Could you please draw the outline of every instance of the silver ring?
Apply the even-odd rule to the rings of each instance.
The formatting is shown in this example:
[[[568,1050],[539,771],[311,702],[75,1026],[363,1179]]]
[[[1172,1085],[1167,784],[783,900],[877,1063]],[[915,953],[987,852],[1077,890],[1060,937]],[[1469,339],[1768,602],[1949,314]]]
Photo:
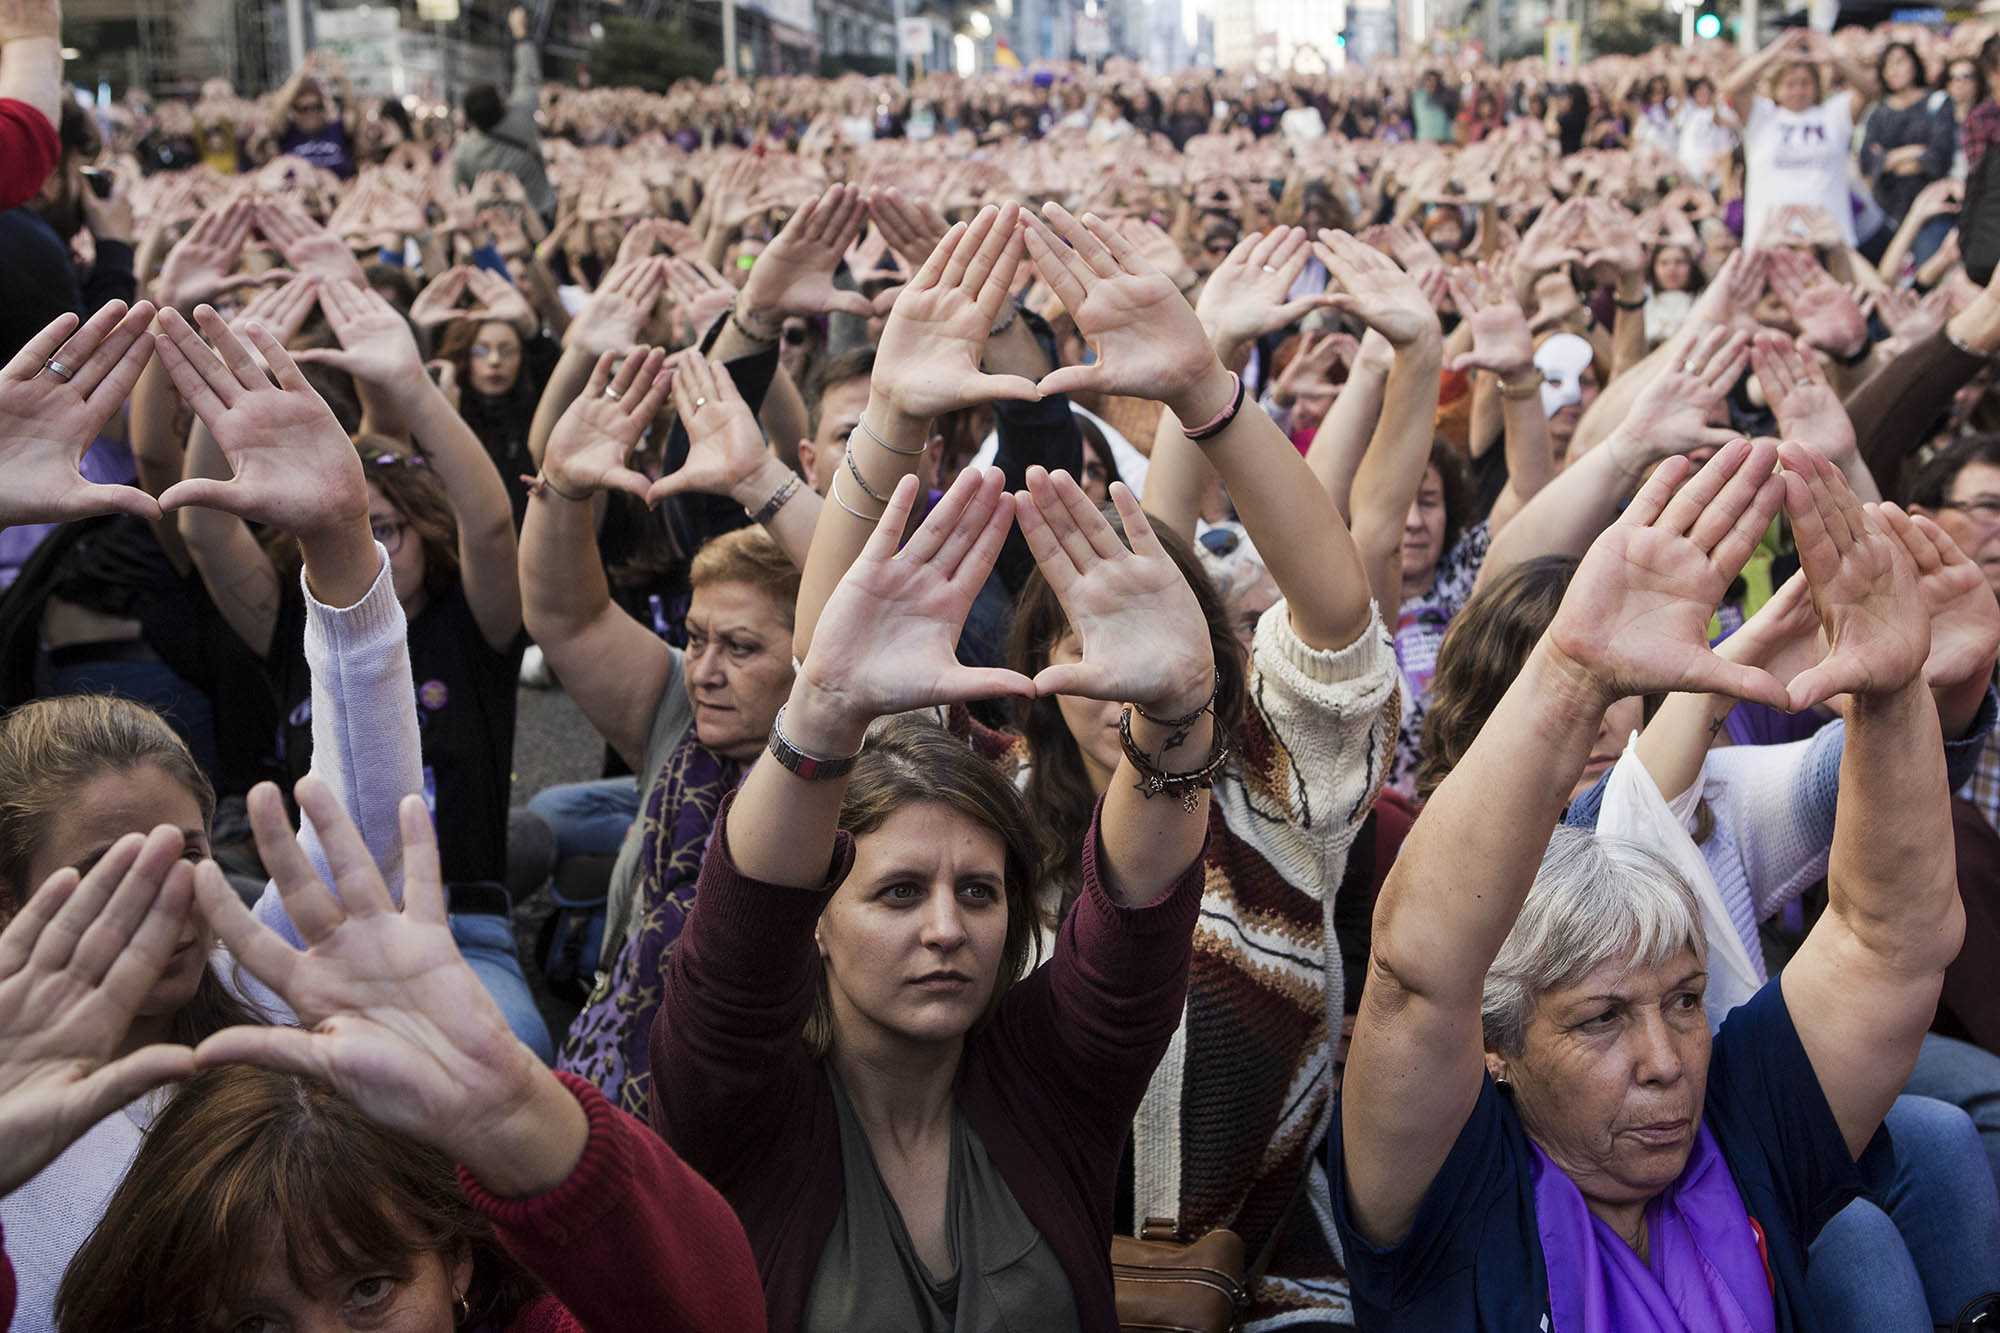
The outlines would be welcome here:
[[[694,402],[693,406],[698,409],[706,405],[708,400],[704,397],[698,397]]]
[[[67,382],[71,380],[75,372],[70,368],[65,366],[57,360],[50,358],[45,365],[45,370],[52,374],[62,381]]]
[[[603,393],[604,397],[614,402],[620,401],[621,395],[613,388],[607,386]]]
[[[1278,270],[1273,266],[1267,264],[1262,266],[1262,271],[1266,273],[1276,273]]]
[[[1689,361],[1683,363],[1681,367],[1681,373],[1691,375],[1696,374],[1697,368],[1694,362]]]

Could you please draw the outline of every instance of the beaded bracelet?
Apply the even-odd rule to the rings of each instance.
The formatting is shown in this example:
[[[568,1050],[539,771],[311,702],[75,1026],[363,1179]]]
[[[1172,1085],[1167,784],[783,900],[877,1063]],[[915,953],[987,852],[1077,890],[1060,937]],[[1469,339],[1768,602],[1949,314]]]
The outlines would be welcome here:
[[[1183,433],[1192,442],[1203,442],[1219,434],[1231,424],[1239,413],[1245,399],[1245,385],[1240,375],[1231,371],[1234,390],[1230,404],[1208,423],[1193,429],[1184,428]]]

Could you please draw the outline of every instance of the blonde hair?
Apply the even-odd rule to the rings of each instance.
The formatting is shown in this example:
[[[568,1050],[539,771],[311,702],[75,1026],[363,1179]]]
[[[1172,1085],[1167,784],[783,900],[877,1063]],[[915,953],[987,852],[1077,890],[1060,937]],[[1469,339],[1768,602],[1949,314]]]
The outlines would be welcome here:
[[[0,886],[9,907],[18,907],[35,888],[27,882],[31,866],[56,811],[75,798],[79,789],[100,776],[151,764],[190,791],[200,808],[204,825],[212,821],[216,800],[213,788],[179,734],[153,709],[110,695],[72,695],[30,701],[0,718]]]
[[[802,574],[774,539],[758,525],[734,530],[705,543],[697,553],[690,566],[689,579],[691,590],[722,583],[742,583],[760,589],[777,604],[788,627],[793,623]]]

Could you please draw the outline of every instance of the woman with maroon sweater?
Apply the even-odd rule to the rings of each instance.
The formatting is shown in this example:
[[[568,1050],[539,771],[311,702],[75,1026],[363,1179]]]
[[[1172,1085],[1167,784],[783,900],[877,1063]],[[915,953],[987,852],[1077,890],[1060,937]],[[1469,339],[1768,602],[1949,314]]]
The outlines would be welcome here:
[[[997,470],[965,471],[899,553],[917,485],[907,476],[826,606],[767,752],[723,810],[688,921],[669,964],[652,1046],[655,1123],[671,1145],[723,1192],[749,1230],[775,1331],[943,1328],[1117,1329],[1108,1256],[1119,1151],[1150,1076],[1181,1016],[1201,881],[1215,675],[1208,629],[1194,596],[1123,483],[1111,488],[1131,549],[1066,474],[1030,470],[1028,492],[1004,494]],[[1078,855],[1083,891],[1045,967],[1021,976],[1034,936],[1033,836],[1014,786],[927,721],[902,719],[862,745],[876,718],[935,705],[1053,691],[1132,703],[1127,756]],[[1084,644],[1082,659],[1035,677],[958,665],[952,646],[1015,518]]]
[[[605,1102],[590,1084],[550,1072],[515,1035],[460,953],[447,926],[436,840],[421,796],[401,803],[405,901],[397,909],[363,840],[327,784],[309,777],[296,790],[300,808],[321,834],[338,893],[323,883],[295,839],[275,785],[253,788],[248,802],[259,851],[308,946],[303,952],[253,918],[211,860],[188,872],[174,828],[157,829],[138,855],[152,870],[156,907],[127,882],[90,930],[105,934],[126,917],[146,918],[96,998],[103,1007],[111,979],[163,963],[181,934],[190,877],[202,911],[241,965],[267,983],[308,1027],[228,1027],[196,1047],[141,1052],[171,1078],[194,1074],[162,1114],[65,1278],[55,1312],[63,1333],[224,1328],[240,1333],[321,1327],[364,1327],[408,1333],[622,1333],[667,1329],[735,1333],[762,1327],[763,1305],[750,1249],[728,1205],[648,1129]],[[0,942],[0,1075],[8,1066],[7,967],[17,955],[12,926]],[[86,934],[75,955],[111,956]],[[42,890],[21,917],[64,895]],[[133,834],[106,858],[132,860]]]

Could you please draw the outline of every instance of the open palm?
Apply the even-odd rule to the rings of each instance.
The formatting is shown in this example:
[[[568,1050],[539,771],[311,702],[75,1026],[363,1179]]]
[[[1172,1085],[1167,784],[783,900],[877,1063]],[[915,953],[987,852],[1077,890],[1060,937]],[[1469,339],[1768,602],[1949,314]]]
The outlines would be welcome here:
[[[738,392],[725,364],[708,362],[694,351],[675,358],[671,393],[690,438],[689,448],[683,465],[654,483],[647,498],[654,500],[687,491],[726,495],[752,476],[771,457],[756,419]]]
[[[1779,451],[1784,465],[1785,506],[1791,520],[1801,564],[1830,646],[1827,658],[1791,681],[1791,708],[1796,711],[1841,693],[1881,694],[1898,690],[1922,673],[1931,650],[1930,621],[1913,559],[1882,516],[1857,500],[1836,465],[1800,443],[1787,441]]]
[[[654,257],[613,270],[570,323],[564,337],[565,346],[579,348],[594,355],[623,351],[638,341],[667,282],[667,259]]]
[[[1690,465],[1678,457],[1663,463],[1618,520],[1593,543],[1581,563],[1549,633],[1552,644],[1596,680],[1606,701],[1634,695],[1679,691],[1722,694],[1786,706],[1786,690],[1765,671],[1723,660],[1708,647],[1707,627],[1711,615],[1777,511],[1784,488],[1771,474],[1774,452],[1770,443],[1738,441],[1724,448],[1684,486]]]
[[[131,833],[117,841],[80,881],[74,869],[60,870],[30,897],[0,935],[0,1197],[31,1178],[92,1125],[150,1088],[193,1073],[193,1054],[186,1047],[150,1046],[114,1060],[141,1005],[167,966],[186,932],[192,877],[179,831],[164,826],[143,837]]]
[[[926,420],[960,408],[997,399],[1034,400],[1042,395],[1034,383],[1020,376],[990,375],[979,369],[990,332],[1005,306],[1025,246],[1017,225],[1020,210],[1011,204],[1003,208],[984,208],[970,225],[954,225],[897,298],[885,325],[875,361],[873,385],[903,415]]]
[[[81,324],[74,315],[61,315],[27,343],[0,372],[0,518],[0,528],[23,522],[58,522],[116,511],[157,519],[160,506],[141,489],[88,482],[80,472],[81,460],[103,427],[126,399],[151,355],[151,341],[144,336],[154,308],[143,301],[128,311],[122,302],[110,302]],[[67,382],[46,368],[52,358],[72,372]]]
[[[668,389],[664,351],[656,348],[628,356],[613,376],[614,353],[600,355],[584,391],[567,408],[552,431],[543,460],[543,474],[564,497],[579,498],[603,490],[620,489],[645,500],[653,480],[627,466],[627,459],[651,424]]]
[[[1058,367],[1040,382],[1045,393],[1084,391],[1127,395],[1171,402],[1212,370],[1216,357],[1200,320],[1170,279],[1144,262],[1118,230],[1089,215],[1081,222],[1053,202],[1045,206],[1047,220],[1028,213],[1027,246],[1036,266],[1098,357],[1093,365]]]
[[[371,1118],[392,1129],[433,1144],[489,1120],[523,1081],[522,1064],[537,1059],[515,1036],[461,953],[448,927],[435,838],[421,797],[405,796],[401,809],[404,906],[395,906],[367,847],[328,786],[311,776],[298,786],[299,806],[317,830],[339,893],[328,891],[292,833],[277,788],[267,782],[252,790],[249,804],[258,848],[306,948],[302,953],[250,914],[213,862],[204,862],[195,878],[201,911],[237,960],[290,1005],[301,1027],[235,1027],[208,1037],[194,1052],[199,1064],[252,1063],[325,1081]]]
[[[1434,303],[1426,297],[1420,283],[1386,255],[1342,233],[1322,229],[1317,252],[1339,290],[1327,297],[1326,303],[1356,317],[1381,334],[1395,347],[1405,347],[1440,330]]]
[[[1816,360],[1781,333],[1766,330],[1757,335],[1752,346],[1752,367],[1777,420],[1781,438],[1804,443],[1838,463],[1855,457],[1857,450],[1856,434],[1850,417]]]
[[[1317,294],[1289,303],[1286,298],[1313,251],[1303,228],[1276,227],[1268,234],[1253,232],[1239,241],[1204,283],[1195,311],[1220,355],[1225,355],[1272,330],[1286,327],[1327,302]],[[1134,241],[1135,249],[1150,266],[1166,269]],[[1131,240],[1129,227],[1123,234]]]
[[[1047,666],[1034,680],[1037,692],[1133,703],[1158,716],[1181,716],[1203,705],[1214,685],[1214,660],[1207,622],[1185,577],[1167,554],[1135,498],[1121,481],[1110,492],[1131,544],[1129,548],[1068,474],[1034,467],[1028,471],[1029,488],[1016,501],[1023,534],[1081,643],[1080,661]]]
[[[232,481],[190,477],[171,486],[159,499],[163,511],[199,505],[297,534],[338,526],[367,513],[368,497],[360,460],[347,434],[283,348],[260,323],[251,325],[246,334],[276,376],[275,385],[242,342],[211,308],[202,305],[195,315],[207,342],[172,309],[161,312],[157,351],[177,390],[214,437],[234,472]]]
[[[415,387],[424,376],[423,361],[409,326],[384,297],[372,289],[343,282],[320,284],[320,304],[340,345],[338,349],[319,349],[297,353],[297,361],[329,364],[362,381],[386,388]]]
[[[836,312],[868,317],[875,313],[869,300],[855,291],[844,291],[834,286],[833,277],[867,217],[864,197],[858,188],[838,184],[796,212],[756,261],[741,296],[746,308],[764,314],[808,316]]]
[[[1737,437],[1730,428],[1709,425],[1710,417],[1738,379],[1749,358],[1749,337],[1717,327],[1699,336],[1680,360],[1670,351],[1668,364],[1637,394],[1628,417],[1629,428],[1646,444],[1648,461],[1707,447],[1717,448]]]
[[[969,468],[962,472],[899,554],[896,547],[916,500],[916,478],[903,478],[865,547],[829,598],[801,671],[804,682],[837,706],[849,721],[863,727],[874,718],[925,706],[1007,696],[1032,696],[1034,685],[1019,673],[997,668],[972,668],[958,663],[955,651],[965,618],[992,569],[1014,516],[1014,498],[1004,492],[999,470]]]
[[[1927,516],[1908,514],[1894,504],[1883,504],[1876,512],[1913,558],[1930,624],[1930,653],[1924,668],[1925,679],[1934,689],[1990,678],[2000,640],[2000,605],[1982,571],[1944,531]]]

